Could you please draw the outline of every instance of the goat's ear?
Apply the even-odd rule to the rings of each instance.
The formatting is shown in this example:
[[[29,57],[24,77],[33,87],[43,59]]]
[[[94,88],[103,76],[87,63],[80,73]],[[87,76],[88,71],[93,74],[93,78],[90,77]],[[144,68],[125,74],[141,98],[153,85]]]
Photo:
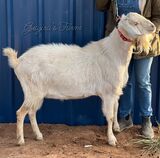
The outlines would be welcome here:
[[[121,19],[126,20],[127,20],[127,16],[123,14],[122,13]]]

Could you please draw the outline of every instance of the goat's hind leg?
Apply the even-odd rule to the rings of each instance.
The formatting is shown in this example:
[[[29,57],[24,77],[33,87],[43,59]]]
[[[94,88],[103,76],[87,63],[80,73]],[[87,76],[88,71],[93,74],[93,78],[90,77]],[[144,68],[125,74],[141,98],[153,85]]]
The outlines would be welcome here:
[[[37,140],[43,140],[43,136],[39,129],[36,118],[36,114],[38,107],[39,109],[42,103],[42,101],[38,101],[36,107],[35,105],[33,109],[32,107],[29,112],[29,117],[32,128]]]
[[[17,135],[18,143],[19,145],[23,145],[25,143],[24,138],[24,130],[23,132],[24,119],[27,114],[29,114],[29,116],[32,128],[37,140],[42,140],[43,138],[43,137],[38,127],[36,117],[36,113],[37,109],[39,109],[41,107],[43,99],[38,99],[30,101],[32,100],[30,99],[26,99],[23,104],[17,112]]]
[[[24,130],[23,132],[24,119],[26,115],[28,112],[28,106],[27,108],[25,101],[17,112],[16,115],[17,113],[17,135],[18,145],[23,145],[25,143],[24,138]]]

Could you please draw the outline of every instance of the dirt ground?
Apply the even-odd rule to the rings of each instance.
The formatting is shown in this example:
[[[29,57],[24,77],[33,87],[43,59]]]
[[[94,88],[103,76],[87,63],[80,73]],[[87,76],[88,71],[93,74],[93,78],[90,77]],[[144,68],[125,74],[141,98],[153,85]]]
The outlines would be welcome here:
[[[42,133],[44,137],[44,141],[38,141],[34,140],[34,136],[30,124],[25,124],[25,140],[26,144],[23,146],[16,146],[16,124],[0,124],[0,158],[150,158],[148,157],[156,158],[160,157],[157,153],[153,154],[143,153],[142,149],[137,147],[132,143],[133,139],[137,138],[139,134],[140,127],[136,126],[123,132],[116,134],[119,143],[117,147],[112,147],[107,144],[107,140],[106,133],[107,128],[103,126],[77,126],[75,127],[63,125],[47,125],[41,124],[40,127]],[[157,133],[157,129],[155,129],[155,133]]]

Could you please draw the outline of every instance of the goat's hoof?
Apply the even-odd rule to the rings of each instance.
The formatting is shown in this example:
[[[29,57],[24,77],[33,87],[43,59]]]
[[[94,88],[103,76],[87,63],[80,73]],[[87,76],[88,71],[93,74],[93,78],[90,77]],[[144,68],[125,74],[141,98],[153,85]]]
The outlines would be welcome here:
[[[117,126],[113,128],[114,132],[120,133],[120,131],[121,131],[119,126]]]
[[[24,145],[25,143],[24,139],[20,139],[20,141],[19,139],[17,145],[20,146]]]
[[[113,137],[108,140],[108,144],[112,146],[116,146],[117,144],[117,140],[115,136]]]
[[[36,140],[41,141],[43,140],[43,136],[44,135],[40,134],[36,136]]]

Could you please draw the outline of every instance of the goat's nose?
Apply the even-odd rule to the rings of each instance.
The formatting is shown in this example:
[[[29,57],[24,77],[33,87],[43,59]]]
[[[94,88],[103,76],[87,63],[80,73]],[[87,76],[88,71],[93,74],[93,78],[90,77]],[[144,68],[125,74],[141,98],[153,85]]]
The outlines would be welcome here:
[[[156,28],[154,24],[151,24],[151,27],[154,31],[155,33],[156,29]]]
[[[152,24],[151,27],[154,28],[155,28],[155,25]]]

